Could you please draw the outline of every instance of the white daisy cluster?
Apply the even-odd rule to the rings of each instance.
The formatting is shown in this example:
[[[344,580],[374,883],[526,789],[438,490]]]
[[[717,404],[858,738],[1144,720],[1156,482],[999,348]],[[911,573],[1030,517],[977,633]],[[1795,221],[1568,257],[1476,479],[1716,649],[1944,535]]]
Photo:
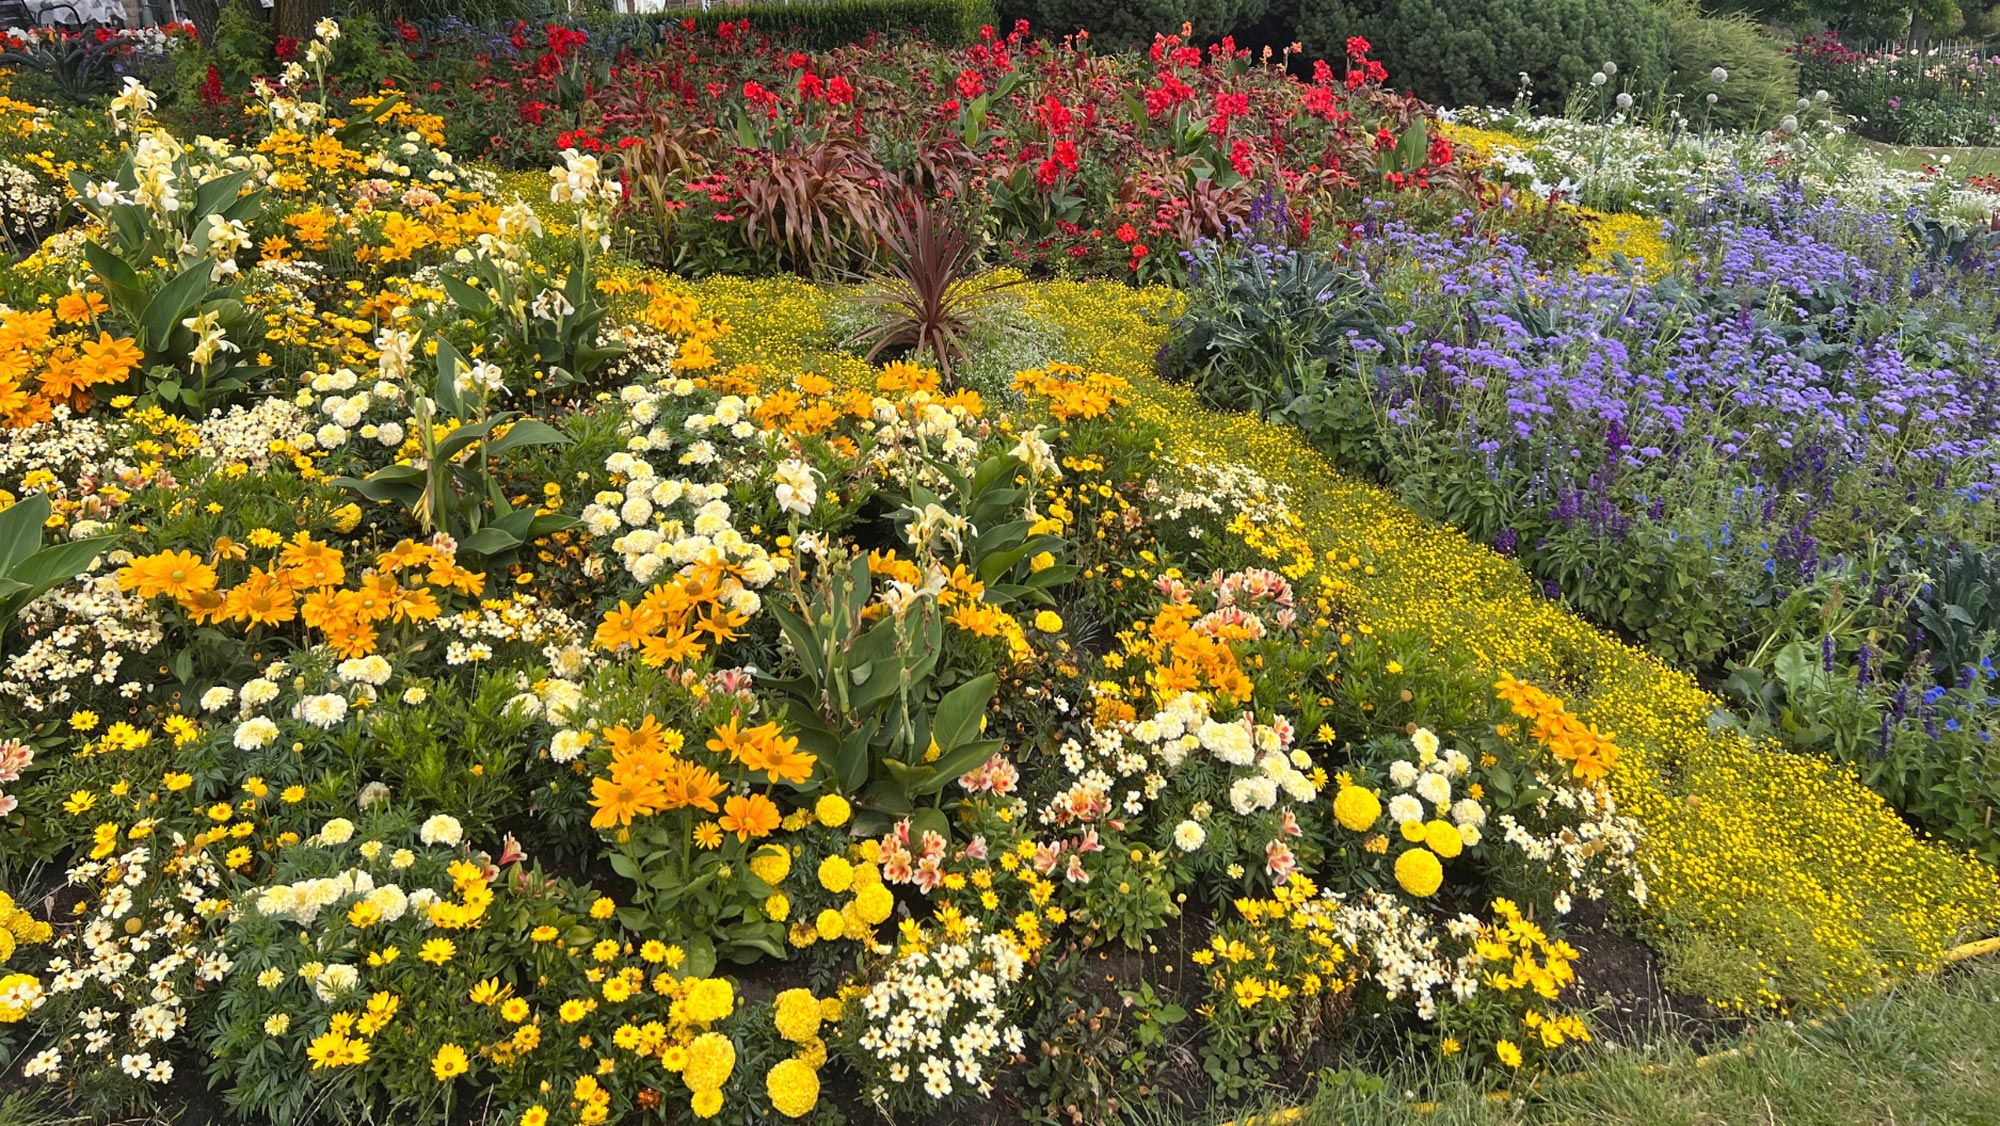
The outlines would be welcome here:
[[[217,410],[196,425],[201,455],[220,465],[240,464],[254,470],[262,470],[270,464],[275,447],[313,448],[309,416],[291,401],[276,397],[259,399],[253,406],[233,404],[225,411]]]
[[[1323,897],[1340,904],[1333,927],[1337,936],[1367,966],[1366,973],[1393,1002],[1407,995],[1415,998],[1415,1010],[1420,1019],[1433,1019],[1441,989],[1462,1002],[1474,995],[1479,987],[1477,956],[1469,951],[1453,956],[1445,946],[1447,939],[1469,945],[1479,932],[1479,921],[1462,913],[1436,926],[1430,918],[1393,894],[1369,888],[1350,897],[1330,892]]]
[[[1249,713],[1227,722],[1213,717],[1206,697],[1184,691],[1149,718],[1088,726],[1088,744],[1068,739],[1060,749],[1064,766],[1077,780],[1039,813],[1041,824],[1059,826],[1094,821],[1110,812],[1114,795],[1121,814],[1134,817],[1157,798],[1191,755],[1202,755],[1228,768],[1228,802],[1237,815],[1246,817],[1290,802],[1311,803],[1318,791],[1309,774],[1314,764],[1305,750],[1292,747],[1296,732],[1286,717],[1276,716],[1270,724],[1260,723]]]
[[[78,865],[68,872],[70,885],[91,890],[91,920],[59,936],[48,964],[45,1004],[61,1007],[70,1019],[45,1021],[44,1028],[68,1030],[24,1063],[21,1074],[57,1083],[67,1071],[116,1066],[130,1077],[161,1085],[173,1079],[173,1066],[157,1046],[175,1039],[186,1025],[189,999],[224,979],[234,964],[209,926],[224,917],[228,902],[219,894],[224,873],[205,848],[195,848],[177,832],[166,843],[167,859],[154,863],[154,843],[135,825],[133,835],[145,840],[116,855]]]
[[[53,227],[61,211],[62,201],[59,195],[44,189],[40,181],[33,173],[9,161],[0,160],[0,242],[6,242],[18,249],[32,248],[36,243],[36,234]]]
[[[1262,477],[1245,464],[1233,461],[1207,463],[1190,461],[1174,466],[1171,476],[1147,481],[1144,507],[1159,520],[1185,522],[1182,530],[1199,540],[1213,523],[1217,529],[1241,513],[1258,522],[1274,520],[1281,524],[1291,522],[1287,487]]]
[[[1551,877],[1563,883],[1554,900],[1557,911],[1566,914],[1572,907],[1575,894],[1596,901],[1614,884],[1621,885],[1636,903],[1644,904],[1650,891],[1636,856],[1643,830],[1635,819],[1617,814],[1614,800],[1605,790],[1577,785],[1571,780],[1537,772],[1537,786],[1546,793],[1534,809],[1538,822],[1558,827],[1538,835],[1509,814],[1496,819],[1504,841],[1530,860],[1546,866]]]
[[[886,1065],[869,1096],[879,1104],[888,1100],[888,1085],[921,1084],[922,1092],[933,1100],[945,1100],[961,1087],[985,1095],[991,1092],[1001,1057],[1021,1054],[1026,1044],[1021,1030],[1007,1020],[1000,1002],[1023,977],[1026,962],[1014,940],[1005,934],[980,935],[977,920],[969,920],[967,937],[905,952],[858,1000],[867,1025],[859,1044]]]
[[[72,700],[78,687],[116,685],[121,695],[135,699],[141,688],[137,680],[124,680],[127,660],[152,651],[163,639],[162,621],[150,603],[120,590],[114,575],[100,574],[54,588],[25,607],[8,629],[9,653],[0,672],[0,699],[7,699],[24,712],[40,714],[60,709]]]
[[[489,659],[497,646],[537,647],[553,671],[572,680],[588,668],[592,660],[584,646],[588,631],[566,612],[533,595],[518,591],[505,601],[489,599],[479,609],[438,616],[427,625],[448,641],[446,662],[456,665],[477,659]],[[486,656],[473,657],[474,646]]]

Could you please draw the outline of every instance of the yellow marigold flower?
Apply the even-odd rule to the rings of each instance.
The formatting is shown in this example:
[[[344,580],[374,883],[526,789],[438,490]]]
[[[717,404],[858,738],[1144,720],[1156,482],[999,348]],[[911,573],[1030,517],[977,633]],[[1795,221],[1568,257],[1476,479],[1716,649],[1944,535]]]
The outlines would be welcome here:
[[[684,1084],[695,1093],[718,1090],[729,1080],[736,1058],[735,1046],[730,1039],[716,1032],[706,1032],[689,1043],[686,1061],[680,1071]]]
[[[1405,851],[1395,860],[1394,871],[1398,884],[1407,892],[1420,898],[1428,897],[1436,892],[1442,884],[1442,866],[1436,855],[1425,848],[1417,847]]]
[[[1370,789],[1352,785],[1346,785],[1339,790],[1335,798],[1334,809],[1336,819],[1343,827],[1355,832],[1366,832],[1372,828],[1383,812],[1380,798]]]
[[[817,1072],[802,1060],[797,1058],[788,1058],[774,1065],[766,1075],[766,1092],[774,1109],[787,1117],[800,1118],[810,1113],[817,1104],[820,1086]]]
[[[872,882],[856,891],[855,907],[862,920],[871,926],[884,922],[894,910],[894,896],[881,882]]]
[[[775,1026],[781,1037],[794,1043],[802,1044],[816,1036],[822,1021],[819,1002],[808,989],[794,988],[780,993],[775,1000],[773,1017]]]
[[[851,804],[843,797],[836,794],[827,794],[819,798],[815,804],[814,815],[822,825],[836,828],[846,824],[851,815]]]
[[[790,850],[782,845],[768,844],[760,847],[750,860],[749,865],[753,873],[767,884],[775,887],[789,874],[792,861]]]
[[[819,884],[826,890],[838,894],[844,894],[853,887],[855,870],[853,864],[844,857],[837,855],[827,857],[821,862],[816,873]]]
[[[1454,858],[1463,851],[1463,839],[1457,827],[1444,820],[1434,820],[1423,826],[1422,839],[1429,850],[1446,859]]]

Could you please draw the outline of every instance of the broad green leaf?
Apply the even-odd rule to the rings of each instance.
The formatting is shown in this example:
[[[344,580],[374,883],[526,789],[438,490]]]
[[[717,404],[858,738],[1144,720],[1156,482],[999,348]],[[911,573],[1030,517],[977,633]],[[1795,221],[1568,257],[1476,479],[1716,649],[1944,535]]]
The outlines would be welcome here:
[[[984,713],[997,687],[997,674],[989,672],[964,683],[947,694],[938,706],[933,725],[932,737],[945,752],[950,752],[978,730],[978,720]]]

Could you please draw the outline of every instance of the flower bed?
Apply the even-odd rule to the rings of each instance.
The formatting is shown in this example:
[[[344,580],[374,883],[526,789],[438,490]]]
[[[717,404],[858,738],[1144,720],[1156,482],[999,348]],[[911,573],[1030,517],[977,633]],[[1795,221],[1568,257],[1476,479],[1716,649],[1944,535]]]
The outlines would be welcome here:
[[[1715,705],[1683,679],[1532,596],[1521,570],[1338,476],[1285,429],[1205,413],[1149,373],[1179,295],[1098,282],[1015,286],[969,317],[954,384],[913,356],[871,364],[844,346],[871,313],[855,291],[784,278],[671,278],[614,256],[620,190],[598,158],[569,148],[536,174],[500,176],[455,159],[442,120],[388,90],[348,97],[322,79],[341,32],[329,22],[228,141],[179,137],[136,79],[103,105],[106,159],[80,150],[65,205],[75,217],[0,281],[0,885],[0,1059],[32,1097],[85,1117],[182,1112],[198,1074],[243,1121],[449,1117],[534,1126],[665,1116],[729,1122],[1176,1113],[1302,1079],[1367,1035],[1397,1052],[1440,1052],[1499,1084],[1565,1064],[1593,1034],[1575,1002],[1584,919],[1640,927],[1671,955],[1678,985],[1740,1011],[1828,1003],[1883,984],[1994,918],[1992,872],[1913,838],[1878,801],[1820,760],[1773,755],[1708,722]]]
[[[1858,51],[1841,43],[1832,31],[1806,37],[1792,52],[1799,62],[1801,87],[1829,91],[1839,108],[1856,119],[1856,126],[1864,135],[1896,143],[1930,145],[1991,145],[2000,137],[2000,116],[1992,101],[1999,60],[1968,51],[1941,50],[1919,53],[1892,50]]]
[[[1546,592],[1669,658],[1712,674],[1752,715],[1752,732],[1849,763],[1918,825],[1995,860],[1990,629],[1983,579],[1991,549],[1993,363],[1983,339],[1992,293],[1988,236],[1957,224],[1984,197],[1934,181],[1914,193],[1881,185],[1825,191],[1809,147],[1789,164],[1794,179],[1767,174],[1713,184],[1644,172],[1659,219],[1629,212],[1589,218],[1598,260],[1577,271],[1546,271],[1528,245],[1475,233],[1439,236],[1389,224],[1333,254],[1261,244],[1255,234],[1203,251],[1202,283],[1162,362],[1214,404],[1262,409],[1296,422],[1343,466],[1393,485],[1404,502],[1522,560]],[[1505,140],[1484,133],[1470,138],[1496,168],[1526,177],[1547,171]],[[1341,298],[1300,309],[1251,295],[1303,288]],[[1552,127],[1538,133],[1571,145],[1577,136]],[[1582,182],[1586,199],[1615,177]],[[1627,126],[1599,130],[1613,148]]]
[[[653,264],[690,274],[792,271],[823,276],[861,267],[876,251],[893,208],[910,195],[949,203],[992,231],[998,259],[1030,272],[1171,278],[1182,270],[1179,251],[1246,215],[1271,182],[1292,196],[1300,229],[1341,223],[1365,195],[1451,196],[1464,204],[1481,198],[1453,162],[1451,144],[1429,134],[1420,102],[1393,93],[1364,40],[1350,40],[1347,58],[1287,75],[1291,54],[1256,57],[1228,40],[1206,48],[1175,34],[1160,37],[1145,58],[1097,55],[1084,35],[1057,42],[1031,34],[1024,23],[1001,35],[989,26],[967,44],[947,46],[899,36],[813,52],[746,19],[713,26],[662,22],[657,43],[635,34],[630,21],[605,28],[519,27],[500,33],[462,26],[386,29],[378,49],[337,46],[352,69],[390,79],[445,123],[450,150],[482,161],[539,169],[551,151],[571,147],[602,157],[628,189],[619,221],[620,248]],[[281,60],[251,60],[230,69],[279,68]],[[179,107],[206,127],[229,126]],[[184,70],[205,66],[188,47]]]

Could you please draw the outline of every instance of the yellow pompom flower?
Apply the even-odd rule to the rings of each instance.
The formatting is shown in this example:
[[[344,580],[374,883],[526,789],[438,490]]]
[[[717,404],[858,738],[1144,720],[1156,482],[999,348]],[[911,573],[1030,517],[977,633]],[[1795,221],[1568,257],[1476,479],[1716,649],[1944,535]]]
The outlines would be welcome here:
[[[687,1057],[681,1071],[682,1080],[692,1092],[717,1091],[730,1079],[736,1059],[736,1050],[733,1041],[719,1033],[707,1032],[695,1038],[688,1046]]]
[[[779,993],[774,1002],[774,1024],[780,1036],[793,1043],[803,1044],[817,1035],[822,1020],[819,1002],[808,989],[795,988]]]
[[[1365,832],[1372,828],[1382,814],[1382,805],[1378,796],[1372,791],[1363,787],[1350,785],[1339,789],[1334,802],[1335,819],[1344,827],[1355,832]]]
[[[1426,848],[1418,847],[1403,852],[1396,860],[1394,870],[1398,884],[1409,894],[1422,898],[1434,894],[1442,884],[1442,866],[1437,856]]]
[[[855,907],[862,920],[870,925],[878,924],[886,920],[894,909],[894,897],[887,887],[878,882],[871,882],[856,893]]]
[[[787,1117],[800,1118],[811,1112],[818,1102],[819,1082],[816,1071],[799,1058],[788,1058],[773,1066],[766,1075],[766,1091],[774,1109]]]
[[[726,978],[700,978],[688,982],[684,995],[673,1007],[673,1016],[687,1023],[703,1025],[724,1019],[734,1011],[736,1001],[732,983]]]
[[[814,812],[816,817],[822,825],[829,827],[839,827],[845,824],[851,816],[851,805],[846,799],[836,794],[828,794],[819,798],[815,805]]]
[[[832,940],[840,938],[844,932],[845,926],[841,913],[837,910],[829,908],[820,912],[815,921],[816,930],[823,940]]]
[[[790,850],[780,845],[768,844],[759,848],[750,861],[749,866],[755,875],[769,885],[775,887],[790,873],[792,860]]]
[[[854,884],[854,866],[844,857],[835,855],[828,857],[819,864],[817,871],[817,879],[821,886],[828,891],[838,894],[847,892]]]
[[[1429,850],[1446,859],[1456,858],[1463,850],[1463,839],[1457,827],[1444,820],[1433,820],[1424,826],[1423,839]]]

